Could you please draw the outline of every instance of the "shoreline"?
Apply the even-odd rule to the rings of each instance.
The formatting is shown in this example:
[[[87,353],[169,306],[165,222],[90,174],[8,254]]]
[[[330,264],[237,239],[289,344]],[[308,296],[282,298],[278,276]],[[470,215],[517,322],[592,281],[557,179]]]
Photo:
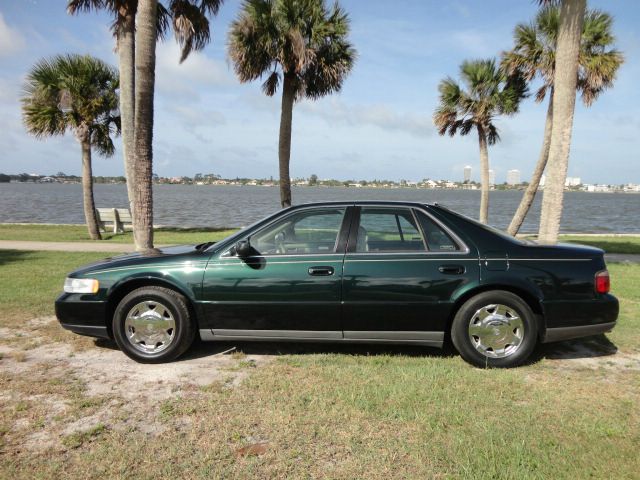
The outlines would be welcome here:
[[[153,229],[165,229],[191,231],[200,231],[204,233],[209,232],[216,232],[230,230],[236,230],[244,228],[246,226],[206,227],[195,225],[178,225],[156,224]],[[601,237],[628,238],[640,237],[640,231],[636,233],[627,233],[629,232],[619,233],[614,232],[606,233],[580,232],[560,232],[560,236],[566,236]],[[65,227],[69,226],[76,227],[84,227],[87,225],[80,223],[50,223],[28,222],[0,222],[0,226],[38,226]],[[527,232],[517,234],[516,238],[533,237],[537,236],[536,232]]]

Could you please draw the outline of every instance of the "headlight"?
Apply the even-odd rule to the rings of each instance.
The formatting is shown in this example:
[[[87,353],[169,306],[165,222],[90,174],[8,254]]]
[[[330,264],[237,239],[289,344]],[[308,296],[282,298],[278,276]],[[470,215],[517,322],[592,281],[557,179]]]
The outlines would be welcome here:
[[[93,279],[73,278],[66,278],[64,285],[64,291],[68,293],[97,293],[99,289],[99,284],[98,280]]]

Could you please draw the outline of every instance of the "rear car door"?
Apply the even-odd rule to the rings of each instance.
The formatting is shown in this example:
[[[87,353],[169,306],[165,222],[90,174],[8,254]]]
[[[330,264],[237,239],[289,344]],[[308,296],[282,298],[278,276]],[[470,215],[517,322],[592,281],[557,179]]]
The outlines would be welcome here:
[[[453,306],[452,295],[478,276],[478,254],[471,250],[452,232],[419,208],[364,206],[356,208],[344,262],[343,285],[343,327],[345,339],[415,341],[436,346],[442,345],[445,327]]]
[[[250,258],[240,259],[230,249],[210,261],[205,271],[203,285],[203,303],[206,326],[216,336],[240,336],[282,338],[342,338],[340,311],[342,269],[349,223],[346,215],[348,206],[300,208],[246,236],[255,252]]]

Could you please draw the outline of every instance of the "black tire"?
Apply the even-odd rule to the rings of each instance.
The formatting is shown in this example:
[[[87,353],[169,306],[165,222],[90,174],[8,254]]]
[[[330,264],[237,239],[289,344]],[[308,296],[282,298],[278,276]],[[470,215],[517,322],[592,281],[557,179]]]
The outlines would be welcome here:
[[[185,297],[176,291],[167,288],[156,286],[140,287],[126,295],[119,303],[114,313],[112,324],[112,329],[115,341],[124,354],[140,363],[162,363],[174,360],[184,353],[193,343],[195,335],[195,326]],[[167,330],[170,340],[154,344],[130,340],[129,335],[136,329],[127,323],[127,315],[137,306],[147,302],[150,306],[148,312],[156,308],[161,309],[165,317],[174,323],[174,327]],[[157,351],[140,351],[145,348],[159,350]]]
[[[467,300],[460,308],[456,314],[451,327],[451,336],[453,344],[464,360],[475,366],[483,368],[507,368],[519,366],[526,361],[536,347],[538,336],[538,326],[535,316],[526,302],[516,295],[508,291],[496,290],[481,293]],[[496,305],[505,306],[508,313],[498,318],[506,319],[507,323],[495,322],[497,326],[492,334],[487,333],[494,327],[482,325],[480,319],[483,314],[489,313],[488,322],[492,319],[497,310],[491,307]],[[483,328],[477,337],[473,335],[472,322],[474,326]],[[494,351],[492,343],[495,339],[498,348]],[[512,328],[513,337],[507,338],[508,332]],[[503,342],[505,348],[499,348]],[[483,339],[488,339],[483,344]]]

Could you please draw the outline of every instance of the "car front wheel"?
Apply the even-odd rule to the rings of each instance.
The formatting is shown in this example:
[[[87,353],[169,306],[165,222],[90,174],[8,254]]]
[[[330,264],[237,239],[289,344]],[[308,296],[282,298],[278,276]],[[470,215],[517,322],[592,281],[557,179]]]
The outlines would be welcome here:
[[[505,368],[517,366],[525,362],[536,346],[538,334],[536,319],[529,306],[519,297],[511,292],[495,290],[479,294],[466,301],[458,311],[452,324],[451,337],[454,345],[464,360],[476,366],[488,368]]]
[[[125,296],[118,305],[114,314],[112,327],[115,340],[119,347],[127,356],[141,363],[161,363],[173,360],[183,354],[193,342],[195,336],[195,332],[185,297],[171,289],[155,286],[137,288]]]

